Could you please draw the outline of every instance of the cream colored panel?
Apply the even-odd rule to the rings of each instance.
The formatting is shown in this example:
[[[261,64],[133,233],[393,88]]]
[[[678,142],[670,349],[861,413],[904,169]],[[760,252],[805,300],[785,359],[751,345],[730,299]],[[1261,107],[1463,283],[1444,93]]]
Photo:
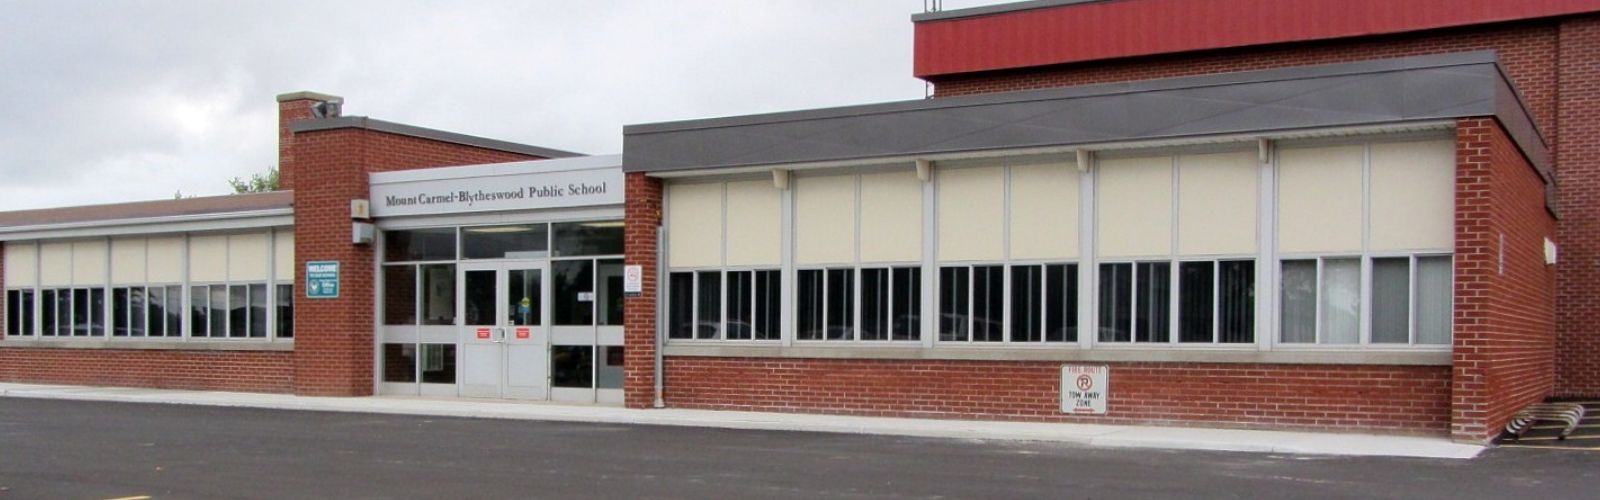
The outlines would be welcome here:
[[[1279,251],[1287,253],[1312,252],[1359,252],[1362,248],[1362,183],[1365,147],[1357,146],[1282,149],[1279,153],[1278,219]]]
[[[184,279],[184,237],[179,237],[149,238],[147,245],[147,259],[148,267],[147,276],[150,283],[181,283]]]
[[[985,260],[999,260],[1004,258],[1004,236],[1005,186],[1004,169],[999,167],[942,170],[938,172],[938,258],[942,261]]]
[[[1178,233],[1178,254],[1183,255],[1248,254],[1257,253],[1257,216],[1259,192],[1257,151],[1194,155],[1179,156]]]
[[[801,177],[794,180],[792,187],[795,191],[795,226],[796,264],[823,264],[851,263],[855,261],[856,241],[856,176],[830,176],[826,177]]]
[[[294,233],[288,230],[281,230],[275,234],[274,259],[274,280],[286,283],[293,281],[295,276],[295,260]]]
[[[1381,251],[1391,250],[1452,249],[1454,241],[1455,143],[1449,140],[1422,142],[1373,144],[1371,154],[1371,214],[1370,244],[1372,250]]]
[[[1079,253],[1079,174],[1074,163],[1015,166],[1011,169],[1010,192],[1010,259],[1046,259],[1077,258]]]
[[[228,237],[228,276],[230,281],[267,281],[269,270],[269,246],[270,242],[268,233],[233,235]]]
[[[38,246],[32,243],[0,243],[0,245],[4,245],[4,287],[30,287],[38,284],[38,269],[39,265],[37,260]]]
[[[101,240],[96,241],[82,241],[73,243],[73,256],[72,285],[105,285],[107,281],[107,263],[109,256],[108,242]]]
[[[862,175],[861,179],[861,202],[860,261],[865,262],[897,262],[920,261],[922,257],[923,223],[922,213],[923,201],[923,184],[914,171]]]
[[[727,186],[727,206],[736,208],[727,212],[727,264],[731,266],[777,266],[781,264],[782,220],[782,191],[776,188],[770,180],[729,182]]]
[[[40,253],[40,285],[45,286],[63,286],[72,284],[72,243],[46,243],[41,246]]]
[[[129,285],[146,283],[146,240],[141,238],[112,239],[112,259],[111,280],[113,285]]]
[[[195,236],[190,238],[189,259],[190,279],[196,282],[222,282],[227,280],[227,265],[228,249],[226,236]]]
[[[668,189],[668,247],[670,258],[670,267],[695,267],[718,266],[722,265],[723,209],[723,183],[702,183],[698,184],[669,184]]]
[[[1173,181],[1172,156],[1144,158],[1108,159],[1099,161],[1095,168],[1097,172],[1096,209],[1097,232],[1096,241],[1098,255],[1110,257],[1166,256],[1172,253],[1172,185]]]

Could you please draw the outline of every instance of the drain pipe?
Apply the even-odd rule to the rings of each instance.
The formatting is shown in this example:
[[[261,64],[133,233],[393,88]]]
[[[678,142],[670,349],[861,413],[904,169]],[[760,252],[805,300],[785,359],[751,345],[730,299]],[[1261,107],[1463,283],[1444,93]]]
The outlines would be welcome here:
[[[658,408],[664,408],[664,362],[663,349],[665,300],[662,292],[665,288],[666,283],[663,263],[667,257],[665,253],[665,226],[657,226],[656,251],[657,277],[655,293],[654,362],[654,398],[653,407]]]

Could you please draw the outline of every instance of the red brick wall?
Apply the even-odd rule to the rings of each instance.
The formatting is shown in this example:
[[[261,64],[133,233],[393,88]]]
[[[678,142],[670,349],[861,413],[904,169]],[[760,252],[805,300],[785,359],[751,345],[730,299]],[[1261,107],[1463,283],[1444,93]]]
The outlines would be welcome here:
[[[773,411],[903,417],[1129,424],[1168,424],[1247,428],[1367,430],[1442,435],[1447,431],[1450,396],[1449,367],[1425,367],[1175,363],[1107,363],[1110,367],[1108,414],[1101,416],[1069,416],[1060,412],[1060,366],[1059,362],[815,359],[774,359],[671,357],[667,361],[666,398],[671,407],[728,410]]]
[[[271,393],[287,393],[291,391],[291,352],[282,351],[129,350],[62,348],[38,348],[34,349],[0,349],[0,380],[5,382],[198,390],[216,390]]]
[[[1562,135],[1556,147],[1560,196],[1558,287],[1558,395],[1569,397],[1600,397],[1600,269],[1600,204],[1595,194],[1600,188],[1600,17],[1566,19],[1560,27],[1561,60],[1559,79],[1559,96],[1565,104],[1560,108],[1558,118]]]
[[[355,128],[301,132],[291,137],[298,186],[295,190],[297,300],[295,321],[294,391],[301,395],[353,396],[371,394],[374,382],[374,273],[375,257],[372,245],[352,245],[349,200],[369,198],[367,173],[445,166],[493,163],[539,159],[533,156]],[[310,261],[340,261],[340,297],[331,299],[305,298],[305,264]]]
[[[662,219],[663,184],[659,179],[650,178],[641,173],[626,174],[625,259],[627,265],[641,265],[644,270],[642,296],[629,298],[625,307],[624,331],[626,348],[624,365],[625,375],[625,404],[631,408],[644,408],[652,406],[655,396],[655,374],[656,302],[658,286],[658,230]]]
[[[1544,204],[1544,183],[1494,119],[1458,120],[1454,357],[1452,434],[1459,440],[1480,441],[1493,436],[1516,411],[1550,396],[1554,392],[1555,320],[1555,270],[1544,263],[1544,240],[1555,236],[1555,221]]]
[[[292,133],[289,127],[290,122],[313,118],[312,108],[321,101],[310,99],[279,101],[278,143],[279,155],[279,189],[284,190],[292,190],[295,186],[295,157],[292,145]]]

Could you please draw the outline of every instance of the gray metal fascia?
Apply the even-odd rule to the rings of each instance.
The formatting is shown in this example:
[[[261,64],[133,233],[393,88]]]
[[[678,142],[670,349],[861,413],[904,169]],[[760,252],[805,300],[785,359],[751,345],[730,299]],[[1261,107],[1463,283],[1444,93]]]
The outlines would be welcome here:
[[[0,227],[0,241],[9,241],[96,236],[109,236],[143,234],[158,234],[183,232],[292,226],[294,219],[292,207],[254,211],[142,218],[87,221],[53,224]]]
[[[1073,5],[1095,3],[1102,3],[1117,0],[1034,0],[996,5],[975,7],[948,11],[926,12],[912,15],[912,22],[922,22],[979,17],[1024,11],[1045,9]]]
[[[362,116],[343,116],[331,118],[294,121],[290,123],[290,130],[296,133],[314,131],[356,128],[459,144],[483,148],[549,158],[564,158],[585,156],[583,154],[480,137],[385,121]]]

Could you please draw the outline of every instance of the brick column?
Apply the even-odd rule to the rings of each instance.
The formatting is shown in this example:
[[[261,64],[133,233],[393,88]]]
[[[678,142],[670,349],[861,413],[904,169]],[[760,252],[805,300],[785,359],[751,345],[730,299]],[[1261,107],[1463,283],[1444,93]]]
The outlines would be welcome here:
[[[374,326],[374,251],[371,245],[353,245],[351,239],[350,200],[368,198],[367,172],[363,163],[366,152],[367,131],[357,128],[298,133],[292,138],[294,163],[303,180],[294,192],[296,228],[295,248],[296,274],[295,328],[296,335],[294,391],[297,395],[352,396],[371,395],[373,386]],[[340,289],[338,298],[307,298],[304,268],[309,261],[336,261],[340,263]]]
[[[627,299],[625,310],[625,390],[626,406],[630,408],[650,408],[655,400],[655,356],[656,352],[658,279],[659,268],[658,231],[662,221],[663,186],[661,180],[648,177],[641,173],[626,173],[625,264],[642,266],[644,275],[642,296]]]
[[[276,97],[279,103],[278,140],[279,148],[279,190],[294,190],[296,173],[294,151],[292,145],[292,133],[288,125],[294,121],[305,120],[314,118],[313,107],[326,102],[343,103],[342,97],[304,91],[282,94]]]
[[[1561,220],[1558,225],[1559,259],[1558,288],[1557,395],[1569,397],[1600,397],[1600,306],[1600,209],[1600,198],[1595,197],[1600,187],[1600,16],[1565,18],[1560,27],[1557,92],[1559,133],[1555,146]]]

